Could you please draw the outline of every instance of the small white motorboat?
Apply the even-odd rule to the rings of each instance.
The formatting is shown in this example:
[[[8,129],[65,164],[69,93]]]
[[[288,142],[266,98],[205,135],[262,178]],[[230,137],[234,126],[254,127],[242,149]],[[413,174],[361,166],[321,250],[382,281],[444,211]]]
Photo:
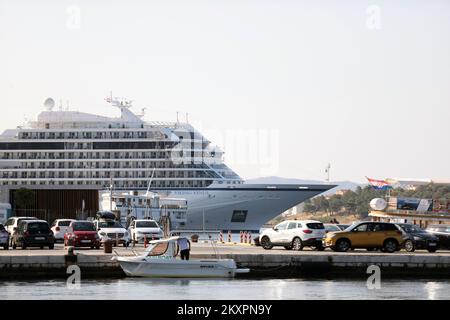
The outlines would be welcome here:
[[[142,255],[131,257],[117,256],[112,259],[117,260],[123,270],[127,276],[136,277],[159,277],[182,278],[231,278],[240,273],[248,273],[250,269],[239,269],[233,259],[212,259],[186,260],[177,259],[178,251],[178,244],[179,236],[169,238],[151,241],[146,251]]]

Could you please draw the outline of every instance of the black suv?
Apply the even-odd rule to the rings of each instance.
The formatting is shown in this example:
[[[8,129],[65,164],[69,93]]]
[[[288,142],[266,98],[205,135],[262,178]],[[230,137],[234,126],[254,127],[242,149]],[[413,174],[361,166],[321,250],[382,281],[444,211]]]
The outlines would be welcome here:
[[[13,249],[16,249],[19,245],[22,249],[26,249],[28,247],[39,247],[42,249],[45,247],[49,247],[49,249],[54,249],[54,236],[51,230],[49,225],[46,221],[42,220],[25,220],[20,222],[13,236],[12,243]]]
[[[438,248],[439,244],[439,240],[437,237],[430,233],[413,224],[398,223],[397,225],[407,237],[407,239],[404,243],[405,250],[409,252],[413,252],[417,249],[425,249],[431,252],[435,252]]]
[[[450,225],[431,225],[426,228],[426,231],[432,234],[438,238],[439,240],[439,248],[442,249],[450,249]]]

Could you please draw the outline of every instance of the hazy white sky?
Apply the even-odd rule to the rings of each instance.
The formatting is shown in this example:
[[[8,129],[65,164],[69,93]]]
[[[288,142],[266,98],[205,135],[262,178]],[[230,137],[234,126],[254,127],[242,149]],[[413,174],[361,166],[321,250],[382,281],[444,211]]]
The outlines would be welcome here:
[[[331,180],[364,181],[364,176],[377,178],[404,177],[450,179],[450,2],[445,0],[351,1],[246,1],[214,0],[204,1],[172,0],[150,1],[0,1],[0,88],[1,104],[0,131],[22,124],[25,117],[32,119],[42,110],[41,103],[47,96],[70,101],[71,109],[108,115],[118,115],[102,100],[110,92],[133,99],[137,108],[148,107],[148,120],[176,120],[176,111],[189,112],[189,120],[227,152],[225,161],[244,178],[272,175],[310,179],[325,179],[324,167],[331,162]],[[236,133],[243,134],[243,139],[235,139]]]

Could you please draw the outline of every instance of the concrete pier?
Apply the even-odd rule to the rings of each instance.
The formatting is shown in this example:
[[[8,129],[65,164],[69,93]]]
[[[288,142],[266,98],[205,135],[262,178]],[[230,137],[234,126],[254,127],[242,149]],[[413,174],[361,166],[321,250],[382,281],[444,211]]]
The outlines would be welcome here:
[[[259,247],[243,246],[215,245],[220,258],[227,258],[234,259],[239,266],[251,268],[251,273],[244,276],[257,278],[316,277],[332,278],[337,277],[367,277],[367,268],[371,265],[378,265],[381,269],[383,277],[410,277],[433,278],[450,277],[450,252],[429,253],[425,251],[420,251],[413,253],[402,252],[391,254],[358,250],[346,253],[337,253],[327,250],[322,252],[306,250],[300,252],[277,249],[266,251]],[[59,278],[68,278],[67,267],[74,264],[80,266],[83,278],[113,278],[125,276],[116,261],[111,260],[113,255],[104,253],[100,250],[75,250],[76,256],[69,256],[66,251],[60,246],[53,250],[42,250],[36,249],[0,251],[0,278],[44,278],[48,279]],[[199,244],[194,245],[192,251],[192,259],[209,259],[217,257],[209,244]],[[134,255],[132,249],[116,248],[116,253],[120,255]],[[133,249],[137,253],[142,252],[145,248],[137,247]]]

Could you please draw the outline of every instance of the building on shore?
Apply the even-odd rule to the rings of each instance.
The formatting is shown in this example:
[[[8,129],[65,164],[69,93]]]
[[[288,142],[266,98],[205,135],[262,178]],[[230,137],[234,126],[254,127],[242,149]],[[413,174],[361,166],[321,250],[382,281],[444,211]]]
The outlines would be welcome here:
[[[406,190],[415,190],[419,187],[421,186],[425,186],[430,184],[439,185],[450,185],[450,181],[443,180],[431,179],[425,178],[427,179],[417,178],[387,178],[386,180],[389,184],[395,188],[400,188]]]
[[[433,224],[450,224],[450,200],[444,199],[423,199],[390,197],[387,201],[381,198],[373,199],[370,205],[372,210],[368,213],[373,221],[397,222],[406,223],[412,223],[424,228]]]

